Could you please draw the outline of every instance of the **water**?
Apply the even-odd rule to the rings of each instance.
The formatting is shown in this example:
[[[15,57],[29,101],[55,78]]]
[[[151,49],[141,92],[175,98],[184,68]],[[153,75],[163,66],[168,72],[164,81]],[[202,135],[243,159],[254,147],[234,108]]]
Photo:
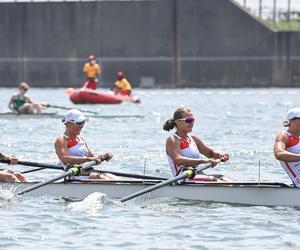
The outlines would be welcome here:
[[[12,197],[8,190],[0,190],[0,215],[2,219],[0,230],[0,249],[31,249],[35,247],[46,249],[224,249],[240,249],[245,246],[249,249],[298,249],[300,245],[298,240],[300,213],[297,208],[279,207],[236,206],[225,204],[205,203],[164,198],[151,200],[143,199],[124,205],[100,193],[95,193],[80,202],[71,202],[56,198],[44,196],[39,198],[25,197],[20,198]],[[170,134],[162,129],[163,122],[170,117],[175,109],[181,106],[186,106],[192,109],[196,118],[194,130],[207,144],[217,150],[221,150],[230,153],[230,162],[207,172],[225,174],[237,180],[258,180],[258,164],[261,163],[261,180],[291,182],[273,157],[273,143],[276,133],[283,129],[281,122],[288,109],[300,106],[299,89],[183,89],[181,90],[135,90],[142,100],[140,105],[126,103],[114,106],[102,106],[82,105],[77,107],[96,110],[106,114],[144,114],[145,118],[92,119],[84,128],[83,135],[95,152],[111,151],[114,155],[113,161],[100,166],[105,169],[143,174],[146,157],[146,174],[153,175],[170,176],[164,152],[165,138]],[[56,136],[62,133],[64,127],[58,118],[36,118],[26,119],[21,117],[16,119],[9,118],[1,119],[1,133],[0,150],[17,155],[22,160],[52,163],[57,163],[53,145]],[[64,89],[30,89],[29,93],[34,99],[61,106],[72,106],[65,94]],[[1,88],[0,111],[7,111],[8,98],[15,90]],[[58,173],[53,170],[45,170],[28,174],[29,178],[41,180]],[[17,166],[9,169],[27,170],[29,168]]]

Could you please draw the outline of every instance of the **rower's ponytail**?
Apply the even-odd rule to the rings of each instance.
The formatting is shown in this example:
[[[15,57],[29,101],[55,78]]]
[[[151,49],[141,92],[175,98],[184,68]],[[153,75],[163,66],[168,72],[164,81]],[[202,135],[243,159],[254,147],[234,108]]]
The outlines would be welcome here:
[[[180,107],[182,108],[178,108],[175,112],[174,111],[173,118],[169,119],[164,123],[163,128],[164,130],[169,131],[176,127],[177,127],[176,123],[175,121],[183,117],[184,114],[188,112],[190,112],[192,111],[188,108]]]
[[[172,118],[170,119],[169,119],[164,123],[163,128],[164,130],[169,131],[176,127],[176,124],[174,119]]]

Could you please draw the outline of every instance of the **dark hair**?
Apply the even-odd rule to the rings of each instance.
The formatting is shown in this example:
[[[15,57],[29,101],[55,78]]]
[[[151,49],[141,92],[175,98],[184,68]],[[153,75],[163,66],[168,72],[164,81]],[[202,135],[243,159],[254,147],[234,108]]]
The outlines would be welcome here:
[[[184,113],[189,112],[191,112],[191,110],[187,108],[181,107],[183,108],[179,108],[174,112],[173,116],[174,117],[169,119],[164,123],[163,128],[164,130],[169,131],[176,127],[176,125],[175,121],[178,119],[183,118]]]

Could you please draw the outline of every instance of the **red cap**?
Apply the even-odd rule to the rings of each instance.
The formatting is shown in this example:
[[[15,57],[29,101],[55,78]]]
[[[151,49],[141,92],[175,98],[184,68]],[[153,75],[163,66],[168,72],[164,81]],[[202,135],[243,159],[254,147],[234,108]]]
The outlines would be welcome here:
[[[96,59],[95,55],[89,55],[88,57],[88,61],[92,61]]]
[[[117,72],[117,78],[120,79],[124,78],[125,76],[123,72]]]

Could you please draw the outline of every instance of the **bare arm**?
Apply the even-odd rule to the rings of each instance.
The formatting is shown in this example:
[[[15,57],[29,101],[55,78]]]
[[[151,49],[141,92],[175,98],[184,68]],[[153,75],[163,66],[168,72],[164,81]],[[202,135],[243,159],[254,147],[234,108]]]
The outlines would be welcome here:
[[[210,162],[214,165],[216,165],[216,162],[212,159],[197,159],[185,157],[180,154],[180,149],[178,141],[173,137],[175,136],[169,136],[171,137],[167,138],[166,145],[166,152],[173,160],[176,165],[185,165],[183,166],[189,167],[205,163],[209,163]]]
[[[219,159],[223,159],[223,161],[225,161],[229,160],[229,155],[223,152],[221,152],[215,151],[206,145],[201,139],[194,135],[192,135],[192,137],[194,140],[200,153],[204,155],[209,158]]]
[[[8,104],[9,109],[13,112],[15,113],[19,113],[13,108],[13,101],[15,100],[16,96],[16,94],[12,95]]]
[[[27,95],[23,96],[25,97],[27,102],[30,103],[34,103],[33,99]]]
[[[107,152],[102,154],[97,154],[93,153],[91,149],[89,147],[86,142],[83,138],[79,138],[85,143],[87,150],[88,148],[89,155],[88,153],[88,157],[91,157],[100,159],[102,161],[106,160],[107,161],[108,161],[113,158],[113,156],[111,152]]]
[[[98,64],[97,76],[99,76],[101,73],[101,66],[102,65]]]
[[[281,132],[276,136],[274,146],[274,154],[276,159],[278,160],[287,161],[291,162],[300,161],[300,155],[289,152],[286,150],[286,146],[288,143],[288,137],[287,133],[283,132]]]
[[[62,136],[61,136],[57,138],[54,144],[56,153],[58,157],[63,164],[79,164],[87,162],[91,160],[97,160],[92,156],[94,155],[90,155],[90,152],[88,157],[84,156],[85,157],[70,156],[68,152],[67,145],[67,143]]]

